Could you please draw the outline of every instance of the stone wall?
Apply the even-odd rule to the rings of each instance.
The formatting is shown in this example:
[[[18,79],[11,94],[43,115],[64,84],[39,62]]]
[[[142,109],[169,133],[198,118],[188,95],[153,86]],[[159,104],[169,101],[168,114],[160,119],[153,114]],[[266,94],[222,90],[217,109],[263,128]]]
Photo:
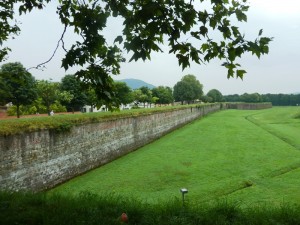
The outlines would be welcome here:
[[[263,109],[272,108],[272,103],[268,102],[264,103],[226,103],[226,107],[227,109],[231,109],[248,110],[256,110]]]
[[[27,190],[38,191],[48,189],[56,185],[94,168],[98,167],[130,152],[160,137],[165,134],[206,114],[220,110],[225,105],[217,104],[181,109],[133,117],[81,125],[74,127],[68,132],[62,132],[58,133],[50,130],[46,130],[4,137],[0,136],[0,189],[13,190]]]

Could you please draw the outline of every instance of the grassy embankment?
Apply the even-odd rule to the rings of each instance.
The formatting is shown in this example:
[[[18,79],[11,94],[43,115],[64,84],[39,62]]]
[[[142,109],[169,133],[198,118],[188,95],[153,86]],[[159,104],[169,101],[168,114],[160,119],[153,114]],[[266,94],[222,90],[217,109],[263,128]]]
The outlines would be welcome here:
[[[54,189],[45,195],[27,198],[17,197],[15,201],[9,201],[10,195],[2,195],[2,208],[0,205],[0,216],[2,209],[3,214],[2,218],[15,217],[19,223],[32,220],[34,224],[56,224],[60,220],[65,224],[120,224],[118,217],[124,211],[128,213],[130,224],[294,224],[300,224],[300,208],[298,204],[300,199],[300,182],[298,178],[300,174],[300,153],[299,149],[300,137],[300,120],[295,118],[300,108],[276,108],[258,111],[242,111],[230,110],[219,112],[190,124],[185,127],[165,136],[159,140],[115,161],[72,180]],[[189,189],[185,209],[181,205],[181,196],[179,190],[182,186]],[[64,196],[57,198],[57,194]]]
[[[111,163],[90,172],[56,188],[51,192],[67,194],[76,194],[87,191],[102,195],[114,193],[119,195],[137,198],[150,202],[161,202],[180,196],[179,188],[184,187],[190,189],[187,198],[190,204],[196,204],[213,201],[217,199],[227,198],[233,201],[237,201],[243,205],[263,204],[267,203],[279,205],[283,202],[295,203],[300,202],[300,179],[298,179],[300,163],[300,120],[294,118],[298,108],[276,108],[258,111],[243,111],[229,110],[216,113],[192,123],[185,127],[165,136],[159,140]]]

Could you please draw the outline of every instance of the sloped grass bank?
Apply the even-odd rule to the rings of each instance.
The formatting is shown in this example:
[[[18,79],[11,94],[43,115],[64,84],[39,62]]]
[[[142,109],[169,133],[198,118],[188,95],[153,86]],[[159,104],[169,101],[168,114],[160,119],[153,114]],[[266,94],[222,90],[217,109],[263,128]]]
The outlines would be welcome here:
[[[297,175],[297,170],[300,166],[300,151],[290,144],[261,127],[257,123],[265,123],[264,113],[269,114],[267,118],[277,113],[276,108],[259,111],[244,111],[230,110],[222,111],[196,121],[130,154],[104,166],[72,180],[50,191],[51,194],[58,193],[68,196],[77,195],[82,192],[89,192],[99,195],[116,194],[127,197],[134,198],[153,204],[182,196],[178,190],[183,187],[188,188],[187,200],[190,205],[197,205],[215,201],[219,199],[228,199],[244,207],[267,204],[279,206],[285,202],[298,204],[300,200],[300,179],[296,179]],[[258,114],[262,116],[261,122],[254,123],[249,121],[249,117],[257,118]],[[289,115],[292,108],[284,108],[285,112],[280,112]],[[290,174],[292,170],[295,175]]]
[[[255,180],[255,185],[226,196],[226,198],[240,202],[247,206],[262,204],[276,204],[289,203],[298,204],[300,200],[299,196],[300,194],[299,188],[300,184],[299,180],[300,174],[299,156],[297,156],[300,149],[300,120],[296,118],[300,111],[300,107],[275,107],[271,109],[262,111],[246,116],[246,119],[254,124],[259,128],[274,136],[274,140],[284,143],[292,148],[296,154],[293,154],[296,160],[289,160],[285,166],[278,166],[279,160],[275,160],[273,166],[274,166],[273,171],[266,176],[264,176],[257,180]],[[281,148],[280,151],[284,152],[287,148]]]
[[[113,196],[102,196],[85,193],[75,197],[54,195],[50,196],[44,194],[0,193],[0,224],[39,225],[55,225],[59,224],[70,225],[80,225],[84,224],[93,225],[114,225],[125,224],[120,217],[123,212],[127,213],[128,219],[126,224],[161,225],[210,225],[241,224],[245,225],[249,224],[289,224],[294,225],[300,223],[300,207],[285,205],[278,207],[259,207],[243,209],[237,205],[223,201],[213,204],[201,204],[192,206],[188,204],[183,207],[181,201],[177,199],[170,200],[166,202],[154,205],[142,203],[136,199]]]
[[[300,150],[300,107],[275,107],[267,111],[257,113],[246,118],[250,121],[261,127],[272,134],[291,145],[299,150]]]

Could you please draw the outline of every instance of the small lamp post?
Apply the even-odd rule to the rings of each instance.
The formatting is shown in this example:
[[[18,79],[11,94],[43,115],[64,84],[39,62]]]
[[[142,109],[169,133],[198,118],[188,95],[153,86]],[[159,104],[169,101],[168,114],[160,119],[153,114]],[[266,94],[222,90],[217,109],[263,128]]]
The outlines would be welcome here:
[[[188,192],[188,189],[184,188],[181,188],[180,191],[182,193],[182,197],[183,207],[184,205],[184,200],[185,194],[189,193]]]

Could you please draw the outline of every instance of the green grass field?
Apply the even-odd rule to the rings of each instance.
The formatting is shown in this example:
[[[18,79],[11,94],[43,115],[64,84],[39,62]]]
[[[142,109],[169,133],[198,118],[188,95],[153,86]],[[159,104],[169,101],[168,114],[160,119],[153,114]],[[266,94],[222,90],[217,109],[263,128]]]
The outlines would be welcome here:
[[[188,188],[187,203],[191,205],[202,203],[208,203],[226,199],[243,206],[250,206],[270,204],[277,205],[284,203],[294,204],[300,202],[300,119],[294,118],[300,111],[300,107],[275,107],[271,109],[256,111],[248,111],[230,110],[222,111],[201,119],[173,132],[146,146],[117,160],[74,179],[49,191],[50,194],[57,193],[65,195],[76,195],[82,192],[88,192],[103,196],[111,194],[138,199],[144,202],[153,203],[165,202],[175,198],[181,198],[179,189],[183,187]]]

